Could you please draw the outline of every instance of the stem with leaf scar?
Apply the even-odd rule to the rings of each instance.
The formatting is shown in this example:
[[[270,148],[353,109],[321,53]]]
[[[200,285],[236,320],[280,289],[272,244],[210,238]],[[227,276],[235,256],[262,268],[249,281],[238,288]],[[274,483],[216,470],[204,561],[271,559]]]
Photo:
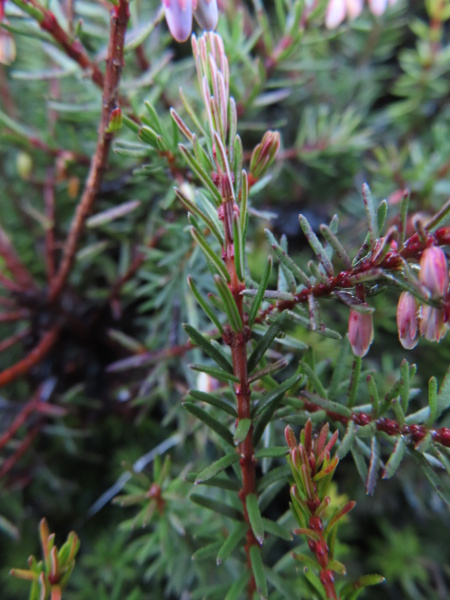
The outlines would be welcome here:
[[[239,383],[234,384],[237,405],[238,423],[245,419],[251,419],[251,405],[250,400],[251,392],[248,378],[247,359],[247,344],[250,337],[250,330],[246,323],[246,316],[244,315],[242,290],[245,289],[245,282],[239,278],[236,267],[232,223],[238,208],[232,197],[225,193],[225,200],[219,209],[219,217],[223,220],[225,240],[222,257],[225,263],[230,279],[228,286],[233,297],[240,319],[241,328],[235,332],[230,325],[224,327],[223,337],[224,341],[231,349],[232,362],[234,375],[239,379]],[[247,496],[256,493],[255,461],[253,443],[253,424],[250,424],[246,437],[238,446],[242,479],[242,487],[239,493],[243,506],[244,517],[249,526],[246,537],[246,546],[247,564],[251,569],[250,548],[258,543],[251,527],[247,507]],[[252,574],[249,584],[248,593],[251,599],[256,588],[255,580]]]

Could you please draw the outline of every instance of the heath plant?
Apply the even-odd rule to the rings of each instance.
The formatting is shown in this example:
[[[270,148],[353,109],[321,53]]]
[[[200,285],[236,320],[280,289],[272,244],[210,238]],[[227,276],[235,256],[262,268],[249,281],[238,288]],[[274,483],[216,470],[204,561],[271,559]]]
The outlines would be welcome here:
[[[449,498],[450,302],[448,249],[450,245],[450,61],[448,1],[277,0],[273,3],[203,0],[0,0],[0,164],[0,388],[0,501],[5,599],[26,597],[25,579],[31,583],[30,600],[126,598],[348,600],[367,598],[445,599],[450,594],[450,575],[445,558]],[[29,558],[29,571],[22,568],[26,554],[35,551],[35,528],[44,514],[62,536],[75,527],[59,551],[44,519],[39,522],[43,561]]]

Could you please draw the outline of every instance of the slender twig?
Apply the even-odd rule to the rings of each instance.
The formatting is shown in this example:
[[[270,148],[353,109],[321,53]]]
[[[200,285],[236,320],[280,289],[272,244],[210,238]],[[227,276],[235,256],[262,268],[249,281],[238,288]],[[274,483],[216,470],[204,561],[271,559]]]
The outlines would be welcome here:
[[[450,447],[450,428],[443,427],[439,428],[430,428],[424,425],[419,425],[415,424],[409,425],[401,425],[394,419],[389,419],[385,417],[373,418],[372,414],[360,412],[353,412],[349,417],[324,408],[314,403],[313,399],[300,396],[300,399],[303,401],[305,410],[312,413],[324,409],[329,419],[346,425],[349,421],[353,421],[357,426],[364,426],[373,422],[376,426],[377,430],[385,433],[391,436],[402,435],[409,438],[415,444],[420,443],[429,432],[434,441],[439,443],[446,447]]]
[[[245,320],[242,291],[245,287],[245,282],[239,279],[236,268],[233,238],[233,233],[230,226],[233,222],[233,217],[235,209],[234,200],[226,196],[218,215],[223,219],[225,243],[222,254],[230,279],[229,287],[243,325],[241,331],[233,331],[229,325],[224,330],[223,338],[225,343],[230,346],[234,374],[240,381],[234,385],[237,405],[238,421],[245,419],[251,419],[251,391],[248,378],[247,359],[247,346],[250,336],[250,330],[245,324]],[[244,518],[249,525],[246,537],[246,544],[247,564],[251,566],[250,550],[253,545],[259,545],[251,527],[247,507],[247,497],[251,494],[256,494],[256,462],[253,445],[253,424],[251,424],[245,439],[238,445],[242,480],[242,487],[239,494],[243,507]],[[255,580],[252,572],[247,595],[252,598],[256,588]]]
[[[393,250],[387,253],[383,260],[375,265],[370,257],[366,260],[361,261],[355,268],[347,271],[342,271],[328,279],[326,283],[320,282],[313,286],[304,289],[289,300],[283,300],[269,306],[258,314],[257,322],[263,322],[267,315],[275,311],[281,311],[293,308],[298,304],[307,303],[311,294],[315,297],[326,297],[341,289],[350,289],[355,287],[355,276],[363,274],[376,268],[380,269],[380,280],[382,276],[382,271],[401,271],[403,267],[403,261],[407,259],[419,259],[426,246],[431,243],[441,246],[450,245],[450,227],[442,227],[429,236],[427,240],[421,240],[417,233],[413,234],[405,243],[403,248],[400,252]]]
[[[0,372],[0,388],[15,380],[22,375],[28,372],[31,368],[37,364],[47,355],[58,339],[60,331],[60,326],[56,324],[44,334],[37,346],[24,358],[12,366]]]
[[[74,261],[76,249],[87,217],[92,209],[96,195],[100,187],[106,165],[113,136],[108,130],[111,112],[117,107],[118,89],[122,71],[124,51],[124,41],[129,15],[128,1],[120,0],[119,5],[111,10],[111,27],[106,64],[106,71],[104,83],[102,114],[98,134],[98,139],[96,151],[93,157],[84,192],[75,215],[64,251],[62,262],[50,289],[50,300],[54,301],[58,298],[68,278]]]

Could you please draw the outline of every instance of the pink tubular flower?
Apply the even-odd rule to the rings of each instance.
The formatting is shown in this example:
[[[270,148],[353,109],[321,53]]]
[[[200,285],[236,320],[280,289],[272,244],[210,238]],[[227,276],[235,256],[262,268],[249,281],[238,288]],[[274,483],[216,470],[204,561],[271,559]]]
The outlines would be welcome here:
[[[417,345],[418,341],[419,322],[418,313],[418,305],[415,298],[411,293],[405,291],[400,294],[397,310],[397,325],[400,342],[405,349],[412,349]]]
[[[192,18],[193,14],[200,27],[209,31],[215,29],[218,19],[218,13],[217,0],[162,0],[165,11],[165,16],[167,24],[171,34],[176,41],[183,42],[189,38],[192,30]]]
[[[449,268],[446,256],[443,250],[436,246],[430,246],[423,251],[420,261],[420,268],[419,279],[431,293],[433,296],[446,297],[449,286]]]
[[[349,339],[353,352],[357,356],[362,357],[366,355],[373,340],[374,334],[373,328],[372,313],[360,313],[353,309],[350,309],[348,331]]]

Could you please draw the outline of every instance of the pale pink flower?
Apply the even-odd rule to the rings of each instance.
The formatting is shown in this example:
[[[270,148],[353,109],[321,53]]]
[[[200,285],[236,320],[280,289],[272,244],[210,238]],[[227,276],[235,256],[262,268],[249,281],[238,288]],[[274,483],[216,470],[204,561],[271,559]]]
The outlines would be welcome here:
[[[418,303],[411,293],[405,291],[400,294],[397,310],[397,324],[399,339],[402,345],[406,349],[412,349],[417,345],[418,341],[419,324],[418,311]]]
[[[185,42],[189,37],[192,30],[192,17],[194,16],[199,25],[204,29],[210,31],[216,29],[218,18],[218,13],[217,0],[161,0],[165,9],[165,16],[167,24],[171,34],[177,42]]]
[[[325,24],[328,29],[333,29],[340,25],[345,19],[347,16],[351,21],[359,16],[363,10],[364,0],[329,0],[326,13]],[[368,0],[369,8],[374,15],[379,16],[384,13],[388,5],[390,6],[396,3],[397,0]]]
[[[360,313],[353,309],[350,309],[348,329],[349,340],[354,354],[361,357],[366,355],[373,340],[374,334],[373,328],[372,313]]]

